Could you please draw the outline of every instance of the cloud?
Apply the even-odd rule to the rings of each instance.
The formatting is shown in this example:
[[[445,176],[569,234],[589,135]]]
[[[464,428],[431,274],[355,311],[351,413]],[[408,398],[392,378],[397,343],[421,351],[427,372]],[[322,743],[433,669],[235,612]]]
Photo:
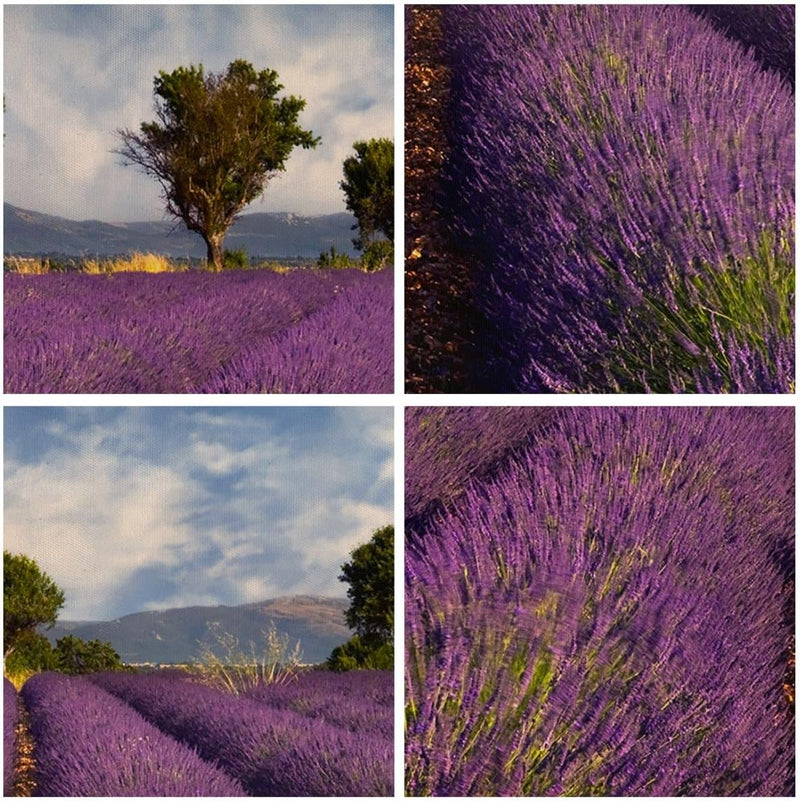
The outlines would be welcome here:
[[[296,592],[343,596],[345,589],[338,580],[339,568],[351,550],[392,519],[391,409],[259,408],[238,409],[106,408],[57,409],[8,407],[5,412],[5,548],[33,557],[67,594],[66,619],[108,619],[136,610],[205,603],[237,604]]]
[[[140,122],[153,119],[152,79],[160,71],[202,62],[207,71],[220,72],[235,58],[244,58],[259,68],[276,69],[287,94],[301,96],[308,102],[299,122],[323,139],[315,151],[296,150],[288,159],[286,171],[268,185],[263,199],[250,206],[250,211],[290,211],[312,215],[346,210],[340,187],[342,164],[356,140],[393,135],[393,6],[205,6],[43,6],[9,6],[4,9],[5,114],[4,173],[6,200],[19,206],[75,219],[122,221],[161,219],[163,211],[156,182],[123,165],[112,150],[120,145],[113,132],[120,128],[137,129]]]

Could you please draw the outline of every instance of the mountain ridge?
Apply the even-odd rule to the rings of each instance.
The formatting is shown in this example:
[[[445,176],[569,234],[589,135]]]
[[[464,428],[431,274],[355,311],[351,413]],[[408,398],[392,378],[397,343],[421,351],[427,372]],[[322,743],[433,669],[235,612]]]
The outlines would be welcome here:
[[[251,640],[256,646],[256,654],[264,640],[263,634],[273,623],[278,634],[288,638],[290,651],[299,640],[304,663],[323,662],[335,647],[347,641],[352,635],[343,616],[349,604],[347,599],[321,596],[298,595],[280,597],[242,605],[193,606],[136,612],[106,621],[57,621],[53,628],[41,631],[53,645],[60,638],[71,634],[86,640],[98,639],[110,643],[126,663],[178,664],[199,659],[202,648],[206,645],[222,657],[217,635],[223,633],[236,638],[242,651],[249,653]]]
[[[119,256],[136,251],[157,253],[172,258],[200,259],[206,256],[206,247],[200,236],[187,230],[179,223],[167,221],[104,222],[99,220],[74,220],[21,208],[4,201],[3,245],[5,255],[30,256]],[[257,212],[240,216],[233,224],[226,237],[225,244],[230,250],[243,249],[252,258],[314,258],[334,247],[337,251],[355,255],[352,241],[355,218],[349,213],[304,216],[289,212]]]

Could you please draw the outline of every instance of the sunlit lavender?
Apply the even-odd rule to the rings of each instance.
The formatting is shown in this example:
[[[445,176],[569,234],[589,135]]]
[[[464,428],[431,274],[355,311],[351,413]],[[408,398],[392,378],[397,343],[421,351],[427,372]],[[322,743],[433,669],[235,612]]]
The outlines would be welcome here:
[[[722,6],[694,12],[684,6],[582,6],[476,5],[442,8],[442,19],[452,80],[451,156],[446,170],[458,245],[481,261],[477,306],[494,323],[494,335],[485,348],[485,363],[476,366],[484,392],[791,392],[794,385],[794,104],[793,85],[794,11],[793,7]]]
[[[528,408],[530,426],[507,427],[507,414],[484,415],[482,437],[497,444],[483,461],[477,455],[457,495],[441,491],[440,472],[461,467],[461,449],[445,445],[456,436],[464,410],[420,409],[407,414],[407,460],[423,446],[440,457],[417,466],[412,482],[418,489],[428,481],[441,502],[411,520],[406,541],[406,790],[409,795],[647,795],[792,795],[794,791],[794,718],[787,691],[794,609],[794,410],[779,408],[602,408],[556,409],[543,425],[542,410]],[[462,443],[473,435],[464,425]]]
[[[218,275],[204,272],[151,274],[132,273],[109,276],[79,274],[5,275],[5,391],[13,393],[202,393],[217,392],[380,393],[393,391],[392,297],[392,271],[368,274],[355,270],[295,270],[287,274],[253,270]]]

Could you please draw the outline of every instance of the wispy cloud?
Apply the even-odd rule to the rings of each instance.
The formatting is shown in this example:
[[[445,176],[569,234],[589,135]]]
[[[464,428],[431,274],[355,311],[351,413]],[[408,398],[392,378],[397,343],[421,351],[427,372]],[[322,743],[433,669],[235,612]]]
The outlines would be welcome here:
[[[76,619],[105,619],[136,610],[209,603],[243,603],[288,594],[304,593],[343,596],[346,588],[338,580],[339,570],[351,550],[392,519],[392,476],[385,470],[392,453],[392,410],[347,408],[234,409],[106,408],[57,409],[8,407],[5,411],[5,548],[31,556],[64,590],[68,600],[62,617]]]
[[[276,69],[286,92],[308,100],[300,122],[323,139],[313,151],[295,150],[287,163],[287,171],[269,184],[262,200],[252,204],[250,211],[288,211],[310,214],[344,211],[344,198],[338,187],[344,161],[356,140],[393,135],[393,6],[298,5],[150,6],[13,5],[4,7],[4,95],[6,100],[4,156],[5,199],[18,206],[75,219],[121,221],[161,219],[163,208],[156,183],[121,163],[111,150],[119,145],[113,134],[119,128],[137,129],[140,122],[153,119],[152,80],[160,71],[202,62],[207,71],[220,72],[235,58],[244,58],[259,68]]]

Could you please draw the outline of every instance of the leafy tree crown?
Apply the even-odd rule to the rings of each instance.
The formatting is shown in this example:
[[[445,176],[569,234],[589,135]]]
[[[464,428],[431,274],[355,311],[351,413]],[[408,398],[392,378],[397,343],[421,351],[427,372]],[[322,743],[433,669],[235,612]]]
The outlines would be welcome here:
[[[394,611],[394,527],[390,525],[375,531],[370,541],[352,550],[350,561],[342,565],[340,580],[350,584],[347,593],[351,603],[345,614],[348,625],[356,631],[363,642],[379,644],[393,642]]]

